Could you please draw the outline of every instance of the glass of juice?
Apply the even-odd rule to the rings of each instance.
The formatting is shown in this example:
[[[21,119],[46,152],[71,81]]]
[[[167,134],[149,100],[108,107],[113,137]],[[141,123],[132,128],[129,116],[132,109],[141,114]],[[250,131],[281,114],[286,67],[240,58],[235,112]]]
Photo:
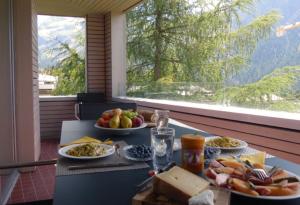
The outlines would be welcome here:
[[[204,168],[204,153],[205,137],[201,136],[202,135],[189,134],[185,134],[181,136],[182,151],[181,156],[182,162],[182,166],[183,168],[196,174],[198,174],[202,172]]]

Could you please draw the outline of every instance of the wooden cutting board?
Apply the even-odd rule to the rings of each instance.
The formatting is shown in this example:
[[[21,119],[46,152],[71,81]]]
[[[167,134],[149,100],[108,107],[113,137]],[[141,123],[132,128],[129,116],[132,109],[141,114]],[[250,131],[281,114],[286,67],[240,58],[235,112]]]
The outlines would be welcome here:
[[[152,188],[149,189],[143,192],[139,193],[138,193],[133,197],[132,201],[132,205],[185,205],[183,204],[177,203],[168,199],[165,197],[161,195],[154,194]]]
[[[133,197],[132,201],[132,205],[186,205],[176,202],[172,201],[161,195],[158,195],[154,194],[152,189],[149,189],[143,192],[139,193],[138,193]],[[214,192],[215,200],[215,205],[228,205],[229,203],[229,198],[230,194],[228,191],[224,191],[211,186],[210,189]]]

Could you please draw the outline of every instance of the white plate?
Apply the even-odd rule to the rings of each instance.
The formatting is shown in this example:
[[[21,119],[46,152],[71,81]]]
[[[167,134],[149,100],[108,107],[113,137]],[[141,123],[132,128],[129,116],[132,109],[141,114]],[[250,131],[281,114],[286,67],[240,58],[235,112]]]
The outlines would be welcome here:
[[[286,196],[255,196],[240,192],[230,189],[224,188],[229,191],[238,195],[241,195],[247,197],[258,199],[278,200],[286,200],[291,199],[300,198],[300,189],[297,190],[299,191],[295,194]],[[293,173],[286,170],[285,171],[290,175],[288,176],[293,176],[298,178],[299,181],[300,179],[300,177],[297,175]],[[215,180],[211,179],[206,176],[205,176],[207,180],[211,182],[213,184],[215,184]],[[268,170],[272,168],[272,166],[265,165],[265,168]],[[223,188],[218,186],[216,184],[216,187],[219,187],[220,189],[224,189]]]
[[[123,135],[128,134],[133,131],[144,128],[148,125],[145,123],[144,123],[140,126],[139,127],[127,128],[110,128],[102,127],[98,125],[97,124],[97,123],[93,126],[104,131],[111,132],[109,133]]]
[[[127,150],[133,147],[133,145],[126,145],[128,146],[124,146],[123,149],[125,158],[130,159],[128,160],[139,161],[145,161],[143,162],[147,161],[151,161],[152,160],[152,156],[148,158],[142,158],[144,159],[132,157],[127,154]]]
[[[248,146],[247,142],[237,139],[233,138],[238,141],[239,141],[240,145],[241,146],[233,147],[212,147],[215,148],[220,148],[222,150],[227,151],[231,151],[243,149],[247,147]],[[206,137],[205,140],[207,142],[214,139],[218,138],[222,138],[218,136],[213,136],[215,137]],[[207,147],[211,147],[212,146],[204,145]]]
[[[67,154],[67,152],[68,150],[77,146],[86,144],[87,143],[84,143],[80,144],[76,144],[67,146],[60,148],[58,152],[61,156],[72,159],[85,159],[83,160],[92,159],[96,159],[106,157],[111,155],[114,154],[115,150],[113,146],[105,144],[99,144],[102,146],[105,148],[106,148],[106,153],[102,155],[98,156],[84,156],[78,157]]]

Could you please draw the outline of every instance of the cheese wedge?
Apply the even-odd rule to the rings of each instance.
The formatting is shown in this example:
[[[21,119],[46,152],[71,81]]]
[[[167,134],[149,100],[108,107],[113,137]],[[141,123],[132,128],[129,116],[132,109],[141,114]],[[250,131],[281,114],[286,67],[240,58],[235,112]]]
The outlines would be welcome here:
[[[169,198],[186,204],[188,203],[188,199],[207,189],[210,183],[198,176],[188,171],[177,166],[176,166],[167,171],[159,174],[154,177],[153,182],[153,190],[156,194],[160,194],[164,195]]]
[[[88,136],[83,136],[85,137],[82,137],[67,144],[65,144],[59,145],[62,147],[74,144],[89,143],[101,143],[110,144],[114,143],[110,140],[105,140],[103,143],[102,141]]]
[[[264,165],[265,164],[266,152],[258,152],[254,154],[250,154],[246,155],[246,154],[240,156],[240,159],[244,161],[248,160],[250,163],[254,164],[256,163]]]

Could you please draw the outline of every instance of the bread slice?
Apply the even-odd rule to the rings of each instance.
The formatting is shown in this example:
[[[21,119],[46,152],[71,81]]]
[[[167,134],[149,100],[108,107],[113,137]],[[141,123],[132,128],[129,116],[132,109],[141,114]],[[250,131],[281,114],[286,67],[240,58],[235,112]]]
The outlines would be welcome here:
[[[159,174],[154,177],[153,182],[153,190],[156,194],[160,194],[164,195],[169,198],[187,204],[190,197],[194,196],[208,188],[209,182],[198,176],[188,171],[177,166],[176,166],[167,171]]]

